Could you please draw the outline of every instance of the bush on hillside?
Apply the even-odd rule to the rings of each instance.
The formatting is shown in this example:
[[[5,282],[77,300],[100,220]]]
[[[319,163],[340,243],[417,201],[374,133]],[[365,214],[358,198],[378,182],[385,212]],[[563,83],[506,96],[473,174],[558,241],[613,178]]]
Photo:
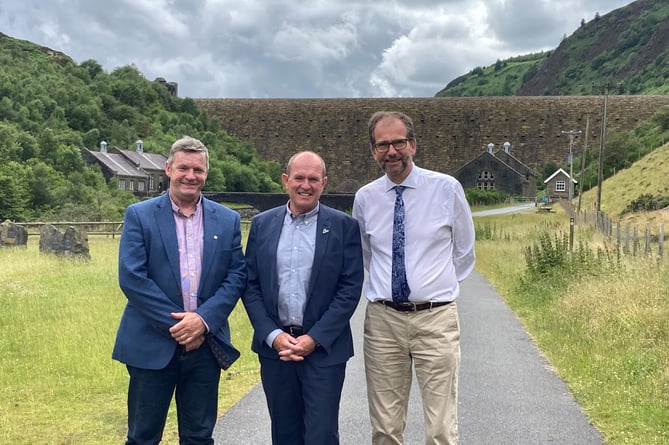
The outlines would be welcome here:
[[[621,213],[621,215],[626,215],[624,214],[644,211],[651,211],[663,209],[669,206],[669,196],[654,196],[650,194],[643,194],[631,202],[626,207]]]

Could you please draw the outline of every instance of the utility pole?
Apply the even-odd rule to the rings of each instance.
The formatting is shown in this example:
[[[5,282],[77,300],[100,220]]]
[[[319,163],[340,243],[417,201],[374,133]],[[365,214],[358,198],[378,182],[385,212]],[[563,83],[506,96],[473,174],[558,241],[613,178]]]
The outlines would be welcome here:
[[[568,191],[569,195],[569,202],[570,206],[572,205],[573,195],[574,190],[573,181],[573,141],[575,136],[582,133],[580,130],[576,131],[575,129],[570,131],[562,131],[561,134],[567,134],[569,137],[569,159],[568,157],[570,169],[569,174],[570,178],[569,179],[569,187]]]
[[[590,115],[588,113],[586,116],[586,121],[585,138],[584,145],[581,162],[581,168],[580,173],[581,171],[579,186],[579,193],[577,209],[577,213],[580,213],[581,207],[581,199],[583,191],[583,185],[584,181],[583,178],[583,174],[585,169],[586,159],[586,155],[588,147],[589,123],[589,119]]]
[[[604,89],[604,94],[603,111],[601,131],[599,152],[598,169],[598,182],[597,187],[596,210],[598,214],[601,209],[601,192],[603,180],[603,174],[604,154],[606,131],[607,99],[610,85],[607,81],[606,85],[596,86],[593,82],[593,88],[595,87]]]

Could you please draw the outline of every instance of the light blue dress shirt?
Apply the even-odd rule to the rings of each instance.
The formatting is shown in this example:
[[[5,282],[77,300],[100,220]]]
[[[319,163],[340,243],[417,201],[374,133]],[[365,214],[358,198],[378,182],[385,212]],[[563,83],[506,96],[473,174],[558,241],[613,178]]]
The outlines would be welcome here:
[[[314,257],[315,248],[316,232],[319,204],[312,211],[301,215],[293,215],[287,208],[277,249],[277,272],[279,285],[278,300],[278,311],[279,319],[283,326],[302,326],[304,310]],[[269,334],[266,341],[270,347],[274,340],[282,331],[276,330]]]

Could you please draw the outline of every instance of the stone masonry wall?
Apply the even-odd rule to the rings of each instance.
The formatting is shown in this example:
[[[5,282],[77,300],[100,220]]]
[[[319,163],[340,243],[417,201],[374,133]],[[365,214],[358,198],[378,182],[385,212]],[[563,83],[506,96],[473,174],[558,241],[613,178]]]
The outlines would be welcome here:
[[[548,161],[565,162],[569,147],[569,140],[561,131],[580,130],[584,133],[573,142],[575,156],[582,152],[585,139],[586,118],[589,114],[588,150],[599,150],[604,96],[565,96],[513,97],[340,99],[196,99],[198,105],[220,119],[221,128],[233,135],[252,144],[262,159],[275,160],[284,165],[294,152],[308,149],[319,153],[326,162],[329,180],[327,189],[331,192],[353,192],[360,186],[380,176],[381,172],[372,159],[369,150],[367,122],[372,113],[379,110],[400,110],[411,116],[416,127],[418,146],[415,161],[417,165],[441,172],[451,173],[486,149],[487,144],[492,142],[498,150],[506,140],[511,143],[511,154],[537,171]],[[606,129],[629,130],[639,122],[650,117],[663,106],[669,106],[669,96],[608,96]]]

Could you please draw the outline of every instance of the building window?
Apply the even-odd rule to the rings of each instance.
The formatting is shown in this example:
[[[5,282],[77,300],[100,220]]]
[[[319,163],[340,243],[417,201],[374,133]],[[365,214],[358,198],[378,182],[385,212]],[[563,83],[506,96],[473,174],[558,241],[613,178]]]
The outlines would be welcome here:
[[[495,189],[494,178],[491,172],[485,171],[481,171],[477,179],[477,188],[480,190],[491,190]]]
[[[150,175],[149,178],[149,189],[150,191],[154,191],[155,189],[155,183],[154,176]]]
[[[118,184],[119,189],[124,190],[126,189],[126,181],[123,179],[119,179]]]
[[[556,183],[555,188],[556,192],[565,192],[566,190],[565,181],[563,180],[557,180]]]
[[[134,182],[135,181],[131,180],[127,182],[129,186],[128,188],[130,191],[134,191]]]
[[[143,181],[138,181],[138,191],[144,191],[145,189],[145,184],[147,184]]]

